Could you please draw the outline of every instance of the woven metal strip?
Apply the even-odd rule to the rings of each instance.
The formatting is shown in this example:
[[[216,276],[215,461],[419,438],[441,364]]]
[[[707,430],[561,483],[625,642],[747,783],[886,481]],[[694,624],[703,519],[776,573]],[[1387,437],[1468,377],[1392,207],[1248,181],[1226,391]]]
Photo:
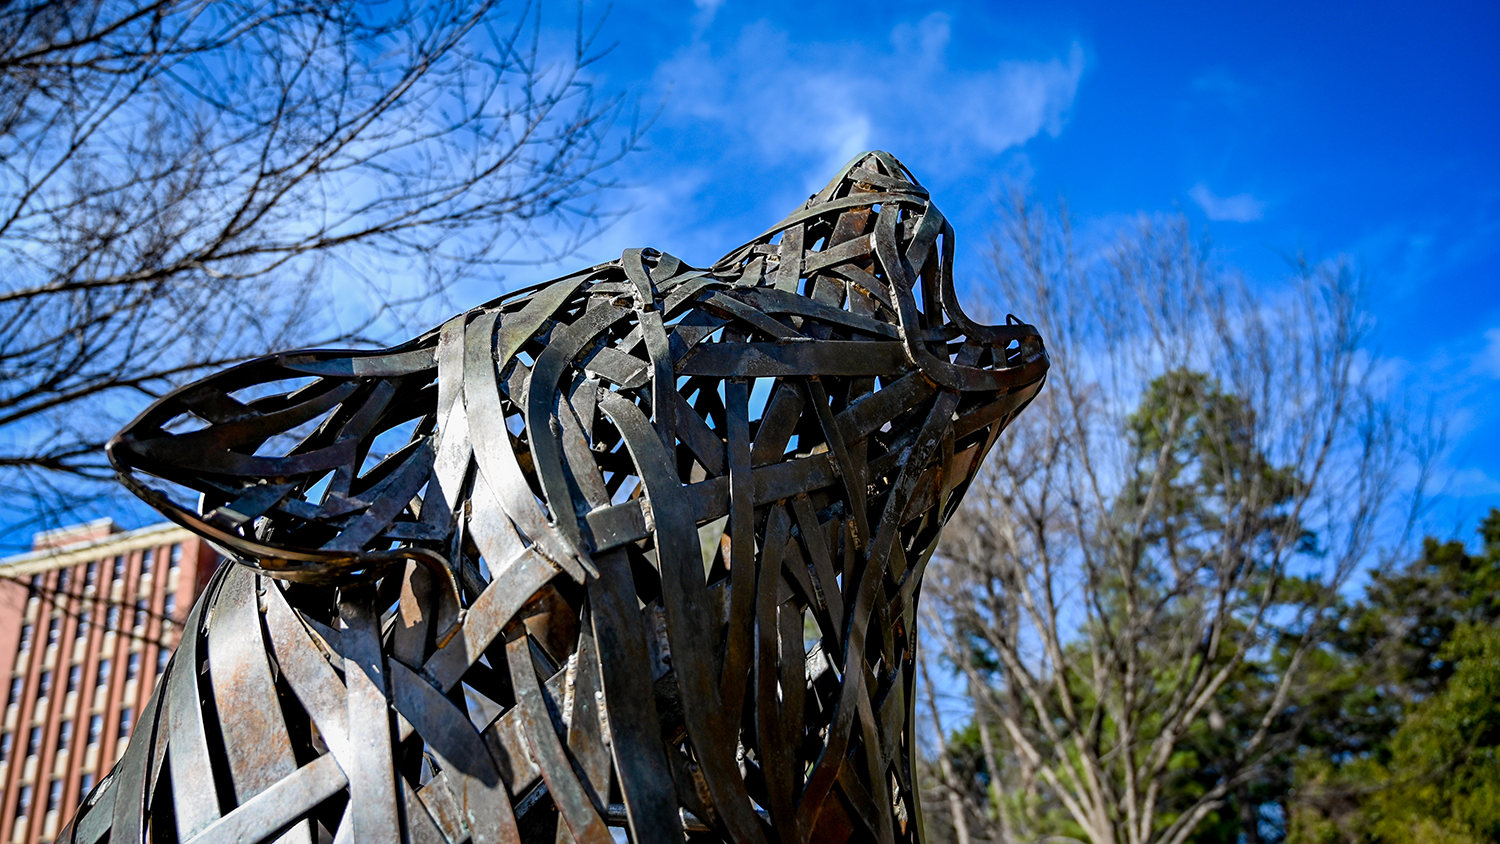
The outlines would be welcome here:
[[[1048,363],[1036,329],[1013,320],[992,327],[970,320],[954,298],[952,230],[914,178],[888,153],[861,154],[783,222],[705,270],[650,249],[485,304],[404,345],[383,352],[297,351],[254,360],[169,394],[109,443],[121,480],[172,519],[208,538],[241,565],[221,569],[188,620],[183,642],[118,766],[89,796],[63,837],[68,842],[375,842],[608,844],[622,828],[634,842],[920,842],[913,720],[917,594],[944,521],[1000,432],[1040,390]]]

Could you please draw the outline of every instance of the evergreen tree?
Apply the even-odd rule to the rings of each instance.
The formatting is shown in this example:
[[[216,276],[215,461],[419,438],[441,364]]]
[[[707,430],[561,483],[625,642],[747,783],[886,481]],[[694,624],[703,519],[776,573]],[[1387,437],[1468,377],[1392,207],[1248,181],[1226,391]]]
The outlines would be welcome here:
[[[1479,526],[1480,548],[1476,553],[1458,540],[1425,539],[1420,557],[1400,568],[1373,574],[1363,597],[1350,610],[1318,666],[1326,680],[1318,697],[1305,703],[1315,714],[1307,720],[1291,834],[1293,842],[1340,842],[1438,840],[1468,791],[1500,800],[1483,757],[1495,750],[1484,726],[1500,716],[1500,695],[1476,693],[1494,680],[1486,674],[1500,650],[1500,510],[1492,510]],[[1497,839],[1455,833],[1454,841]]]

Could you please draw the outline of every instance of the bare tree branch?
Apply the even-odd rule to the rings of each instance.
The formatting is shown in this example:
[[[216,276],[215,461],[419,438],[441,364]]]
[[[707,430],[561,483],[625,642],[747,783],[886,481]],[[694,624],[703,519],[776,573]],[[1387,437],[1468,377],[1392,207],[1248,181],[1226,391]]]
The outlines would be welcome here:
[[[539,6],[523,2],[411,0],[373,5],[344,0],[162,0],[140,3],[105,0],[24,1],[0,9],[0,333],[0,472],[96,478],[98,444],[148,397],[199,373],[278,347],[371,342],[426,318],[455,282],[528,258],[543,260],[572,250],[609,221],[599,205],[608,167],[635,146],[639,133],[619,97],[601,95],[590,81],[591,68],[607,50],[579,11],[575,38],[552,44]],[[48,481],[33,488],[79,489]]]
[[[1336,624],[1340,590],[1358,567],[1378,562],[1411,535],[1406,505],[1419,506],[1433,443],[1408,428],[1374,381],[1357,281],[1345,263],[1300,264],[1291,285],[1264,294],[1215,263],[1181,218],[1145,219],[1113,241],[1080,253],[1065,216],[1034,209],[1017,198],[993,247],[997,299],[1042,328],[1054,363],[1047,388],[1010,430],[967,495],[927,576],[942,658],[966,679],[977,723],[1002,728],[984,739],[990,788],[1023,791],[1041,782],[1040,797],[988,816],[990,829],[970,828],[975,839],[1038,840],[1046,835],[1079,834],[1098,844],[1178,844],[1286,759],[1299,723],[1294,705],[1311,693],[1307,662]]]

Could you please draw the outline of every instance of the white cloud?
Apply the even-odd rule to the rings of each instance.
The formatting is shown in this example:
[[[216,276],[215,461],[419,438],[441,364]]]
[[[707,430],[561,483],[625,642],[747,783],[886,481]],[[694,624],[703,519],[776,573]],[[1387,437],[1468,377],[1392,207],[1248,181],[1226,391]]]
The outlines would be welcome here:
[[[1209,220],[1216,221],[1247,222],[1261,219],[1266,206],[1264,202],[1247,193],[1224,197],[1217,196],[1202,183],[1198,183],[1189,192],[1189,196],[1201,206]]]
[[[1500,379],[1500,328],[1493,328],[1486,331],[1484,335],[1486,343],[1484,350],[1479,354],[1478,367],[1480,371]]]
[[[892,29],[890,41],[899,53],[914,54],[928,61],[940,60],[951,38],[951,16],[941,12],[933,12],[915,23],[901,22]]]
[[[1478,467],[1465,467],[1451,472],[1444,492],[1454,497],[1462,498],[1500,495],[1500,482]]]
[[[698,11],[694,18],[695,28],[701,32],[711,24],[718,10],[723,4],[725,0],[692,0]]]
[[[806,181],[798,189],[816,189],[829,172],[857,152],[870,147],[887,148],[904,160],[923,159],[924,165],[951,168],[956,161],[982,165],[989,156],[1020,145],[1041,134],[1057,135],[1062,129],[1085,66],[1083,49],[1075,43],[1065,56],[1041,60],[999,62],[979,69],[952,68],[947,57],[953,21],[947,14],[936,13],[892,29],[888,50],[857,42],[806,43],[763,21],[744,28],[733,43],[722,47],[698,40],[659,66],[656,79],[669,94],[662,130],[691,129],[721,157],[746,152],[768,165],[793,166]]]
[[[1066,44],[1059,55],[1026,61],[993,59],[978,67],[955,67],[949,36],[962,23],[938,12],[892,28],[886,40],[811,41],[800,33],[762,20],[728,32],[729,16],[709,27],[712,15],[730,8],[721,0],[695,0],[695,32],[656,66],[649,82],[636,89],[645,104],[661,103],[643,147],[631,160],[632,173],[620,195],[631,211],[568,260],[509,271],[504,287],[511,288],[616,257],[624,246],[655,246],[702,267],[777,221],[825,184],[834,171],[862,150],[883,149],[892,152],[928,183],[971,183],[968,196],[981,197],[996,174],[1026,171],[1025,157],[999,155],[1041,135],[1062,132],[1086,64],[1083,48]],[[470,287],[479,302],[494,295],[482,282]],[[938,202],[952,214],[951,193],[943,193]]]

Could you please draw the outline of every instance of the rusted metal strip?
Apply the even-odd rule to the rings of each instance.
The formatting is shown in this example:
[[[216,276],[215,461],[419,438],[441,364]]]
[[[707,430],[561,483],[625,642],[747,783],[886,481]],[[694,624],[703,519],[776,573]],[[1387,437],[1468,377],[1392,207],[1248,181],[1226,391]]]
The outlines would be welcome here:
[[[226,571],[220,585],[213,620],[216,634],[207,641],[209,675],[216,704],[253,717],[221,720],[220,724],[231,781],[237,801],[243,803],[297,769],[267,657],[268,649],[261,636],[261,617],[256,600],[257,574],[237,566]]]
[[[465,715],[449,700],[414,672],[397,662],[389,662],[392,704],[426,740],[426,750],[435,757],[460,804],[474,844],[517,844],[520,840],[506,788],[482,740]]]
[[[591,617],[609,723],[612,735],[611,749],[633,838],[639,844],[678,844],[682,839],[682,825],[670,772],[660,737],[660,725],[646,640],[648,634],[636,605],[636,589],[625,550],[618,549],[599,556],[600,586]]]
[[[222,817],[192,839],[182,839],[189,844],[245,844],[270,840],[299,820],[312,808],[334,794],[348,783],[332,756],[323,756],[299,768],[295,772]],[[376,836],[365,840],[380,841],[382,837]]]
[[[818,342],[719,344],[701,344],[677,364],[678,375],[709,375],[727,378],[778,377],[817,375],[830,376],[889,376],[910,369],[905,349],[898,343],[886,341],[822,341]]]
[[[534,470],[553,515],[556,530],[578,549],[583,547],[575,512],[563,473],[562,445],[553,427],[559,402],[567,395],[558,390],[558,381],[582,348],[610,326],[627,316],[629,311],[606,305],[599,307],[591,306],[576,323],[554,330],[552,338],[533,369],[526,413],[527,427]]]
[[[493,352],[496,314],[484,314],[469,325],[466,337],[464,376],[466,384],[464,396],[475,453],[480,469],[504,512],[522,529],[548,558],[565,567],[578,568],[574,551],[566,546],[566,537],[553,531],[535,500],[510,442],[510,435],[504,424],[506,413],[500,401]]]
[[[340,650],[344,658],[349,739],[353,764],[343,773],[347,776],[350,798],[342,826],[348,824],[353,840],[375,844],[399,842],[398,790],[394,782],[389,701],[388,670],[381,650],[379,619],[373,608],[374,590],[368,586],[344,590],[340,603]]]
[[[535,674],[527,635],[523,632],[505,644],[510,670],[524,729],[532,751],[562,818],[579,844],[611,844],[612,840],[599,814],[585,793],[555,732]]]
[[[221,816],[216,789],[212,786],[215,781],[201,703],[202,620],[204,605],[214,600],[221,585],[233,571],[227,568],[216,572],[205,591],[203,600],[195,604],[184,624],[179,645],[169,664],[161,685],[165,687],[169,728],[168,762],[170,769],[175,820],[180,838],[191,838]]]
[[[768,807],[773,825],[778,828],[795,829],[797,822],[795,810],[795,783],[784,777],[775,777],[773,773],[796,766],[795,750],[785,733],[778,703],[780,678],[777,614],[782,570],[781,557],[788,536],[789,522],[784,506],[773,505],[768,514],[764,551],[758,574],[754,606],[756,709],[756,736],[761,765],[767,772]],[[796,841],[804,837],[802,830],[797,830]]]
[[[311,723],[332,755],[341,760],[340,767],[355,764],[355,749],[350,741],[345,685],[328,660],[310,638],[306,628],[286,601],[279,588],[265,589],[266,623],[269,639],[282,675],[300,702]]]
[[[729,467],[729,535],[730,599],[729,618],[748,619],[754,611],[756,566],[753,485],[750,457],[748,386],[744,381],[732,380],[724,385],[728,425],[726,449]],[[749,673],[754,634],[748,625],[730,625],[726,634],[725,652],[720,683],[728,723],[739,722]]]
[[[735,839],[755,844],[765,841],[760,822],[751,811],[734,760],[733,747],[721,737],[733,726],[725,721],[718,685],[719,676],[706,645],[714,640],[710,600],[704,583],[694,524],[673,465],[638,408],[611,392],[600,396],[600,406],[619,430],[635,462],[644,489],[653,502],[656,524],[654,537],[663,584],[663,598],[674,655],[674,669],[682,695],[680,699],[694,751],[721,819]]]

